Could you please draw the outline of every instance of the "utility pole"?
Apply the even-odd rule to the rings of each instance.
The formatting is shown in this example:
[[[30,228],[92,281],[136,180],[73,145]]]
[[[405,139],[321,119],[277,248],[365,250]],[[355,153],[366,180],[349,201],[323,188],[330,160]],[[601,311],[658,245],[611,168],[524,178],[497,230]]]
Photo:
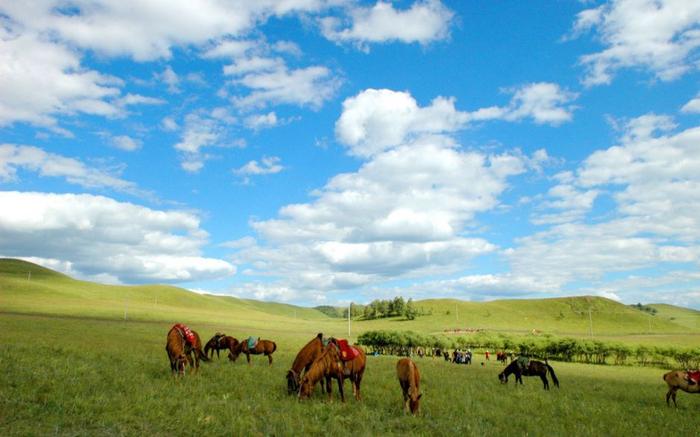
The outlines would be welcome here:
[[[31,279],[31,271],[29,271],[28,274],[28,281],[32,280]]]
[[[588,311],[589,317],[589,333],[590,337],[593,337],[592,328],[592,316],[591,312],[593,311],[591,309],[590,306]]]

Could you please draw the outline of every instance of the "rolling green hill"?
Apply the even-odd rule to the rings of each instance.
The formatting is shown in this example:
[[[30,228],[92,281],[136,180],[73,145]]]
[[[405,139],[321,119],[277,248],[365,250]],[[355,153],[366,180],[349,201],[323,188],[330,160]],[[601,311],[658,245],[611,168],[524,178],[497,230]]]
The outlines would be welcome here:
[[[241,328],[252,335],[256,329],[268,329],[272,326],[300,332],[314,333],[322,330],[340,335],[347,333],[347,321],[331,317],[316,309],[230,297],[199,294],[175,287],[162,285],[118,286],[81,281],[25,261],[0,258],[0,311],[30,314],[41,314],[118,320],[122,319],[158,322],[180,322],[206,325],[215,329],[219,326]],[[427,314],[410,321],[394,318],[352,322],[352,334],[357,335],[363,331],[380,329],[403,330],[446,335],[463,335],[483,330],[529,335],[545,334],[599,337],[693,335],[700,336],[700,312],[668,305],[654,305],[658,313],[653,315],[605,298],[584,296],[561,298],[473,302],[450,299],[433,299],[417,301],[415,305]]]
[[[649,304],[648,306],[657,310],[656,316],[657,318],[667,320],[679,325],[687,327],[694,331],[700,330],[700,311],[666,304]]]

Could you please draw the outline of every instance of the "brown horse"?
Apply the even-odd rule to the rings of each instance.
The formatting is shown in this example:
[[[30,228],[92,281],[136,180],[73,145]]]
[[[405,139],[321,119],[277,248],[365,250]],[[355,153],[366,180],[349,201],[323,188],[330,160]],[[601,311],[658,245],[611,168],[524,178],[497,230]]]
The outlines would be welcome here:
[[[549,382],[546,375],[549,373],[556,387],[559,387],[559,382],[554,372],[554,369],[545,361],[544,363],[536,360],[530,360],[525,368],[521,369],[519,362],[516,360],[507,365],[503,372],[498,375],[500,381],[505,384],[508,380],[508,376],[511,374],[515,374],[516,384],[519,382],[522,386],[522,376],[539,376],[543,383],[545,390],[549,390]]]
[[[324,349],[322,354],[314,361],[309,369],[303,377],[299,391],[299,399],[305,399],[310,397],[316,383],[325,377],[326,387],[329,400],[331,400],[331,377],[338,381],[339,390],[342,402],[345,401],[343,389],[344,378],[348,377],[352,383],[354,396],[358,402],[361,398],[360,386],[366,363],[366,356],[364,350],[358,346],[353,346],[359,353],[355,358],[349,361],[342,362],[340,356],[340,348],[335,338],[331,338],[328,344]]]
[[[497,361],[503,363],[503,365],[506,365],[507,364],[508,354],[505,352],[499,351],[496,353]]]
[[[253,349],[249,348],[247,339],[238,343],[229,353],[228,358],[232,361],[236,361],[241,352],[245,354],[249,365],[251,364],[250,356],[251,354],[256,355],[263,354],[268,357],[270,366],[272,363],[272,353],[274,353],[276,349],[276,345],[275,341],[259,339]]]
[[[397,363],[396,369],[400,385],[402,389],[404,401],[404,408],[407,413],[410,409],[410,413],[415,415],[418,414],[419,410],[420,400],[422,396],[420,392],[420,374],[416,365],[413,361],[407,358],[402,358]]]
[[[215,351],[218,359],[220,357],[219,352],[221,350],[227,350],[231,351],[238,344],[238,340],[233,337],[222,334],[216,334],[208,341],[204,348],[204,352],[209,358],[209,355],[212,359]]]
[[[171,367],[171,371],[175,374],[184,375],[186,364],[189,364],[193,372],[197,371],[199,367],[199,360],[210,361],[202,351],[201,347],[201,339],[196,331],[191,331],[194,338],[194,345],[188,342],[183,332],[174,325],[168,333],[166,341],[166,351],[168,355]]]
[[[680,389],[688,393],[700,393],[700,385],[696,381],[692,384],[687,371],[680,371],[678,370],[669,372],[663,375],[663,379],[667,383],[669,390],[666,395],[666,402],[670,407],[669,400],[672,399],[677,408],[676,399],[676,393],[678,389]]]
[[[314,360],[322,354],[323,350],[323,333],[319,333],[300,350],[295,359],[290,370],[288,371],[286,376],[288,387],[288,393],[298,393],[302,375],[302,371],[305,372],[309,370]],[[323,387],[323,379],[321,383]]]

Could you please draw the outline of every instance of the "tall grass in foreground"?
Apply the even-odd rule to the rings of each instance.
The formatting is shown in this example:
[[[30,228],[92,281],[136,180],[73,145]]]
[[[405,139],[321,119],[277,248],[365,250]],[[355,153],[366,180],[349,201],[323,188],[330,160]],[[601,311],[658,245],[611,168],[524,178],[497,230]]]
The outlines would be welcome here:
[[[0,435],[286,435],[397,435],[696,435],[700,420],[700,397],[680,393],[678,410],[666,407],[664,400],[665,389],[660,370],[551,362],[563,386],[545,393],[539,379],[525,378],[525,386],[501,385],[496,376],[501,367],[495,363],[467,366],[447,363],[437,358],[415,359],[422,373],[422,415],[414,418],[403,414],[401,393],[395,374],[396,356],[369,357],[362,387],[363,401],[352,400],[350,384],[346,384],[347,403],[340,404],[334,384],[334,400],[330,404],[318,389],[311,400],[302,403],[287,395],[284,375],[299,347],[313,336],[284,332],[284,326],[259,333],[278,342],[272,368],[263,357],[254,357],[251,367],[242,360],[232,364],[225,358],[202,364],[199,374],[178,378],[171,377],[164,347],[168,325],[162,324],[0,315],[0,330],[3,334],[0,361]],[[205,326],[193,326],[206,339],[214,332]]]

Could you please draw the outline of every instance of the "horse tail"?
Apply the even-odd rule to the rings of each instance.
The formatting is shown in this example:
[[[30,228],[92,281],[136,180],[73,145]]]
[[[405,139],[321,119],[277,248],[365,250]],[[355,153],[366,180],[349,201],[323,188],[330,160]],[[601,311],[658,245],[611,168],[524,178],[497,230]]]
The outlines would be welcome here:
[[[552,367],[545,361],[545,364],[547,367],[554,384],[557,387],[559,387],[559,382]]]
[[[276,350],[276,344],[273,340],[272,344],[273,348],[272,347],[272,351],[271,353],[275,352]]]

